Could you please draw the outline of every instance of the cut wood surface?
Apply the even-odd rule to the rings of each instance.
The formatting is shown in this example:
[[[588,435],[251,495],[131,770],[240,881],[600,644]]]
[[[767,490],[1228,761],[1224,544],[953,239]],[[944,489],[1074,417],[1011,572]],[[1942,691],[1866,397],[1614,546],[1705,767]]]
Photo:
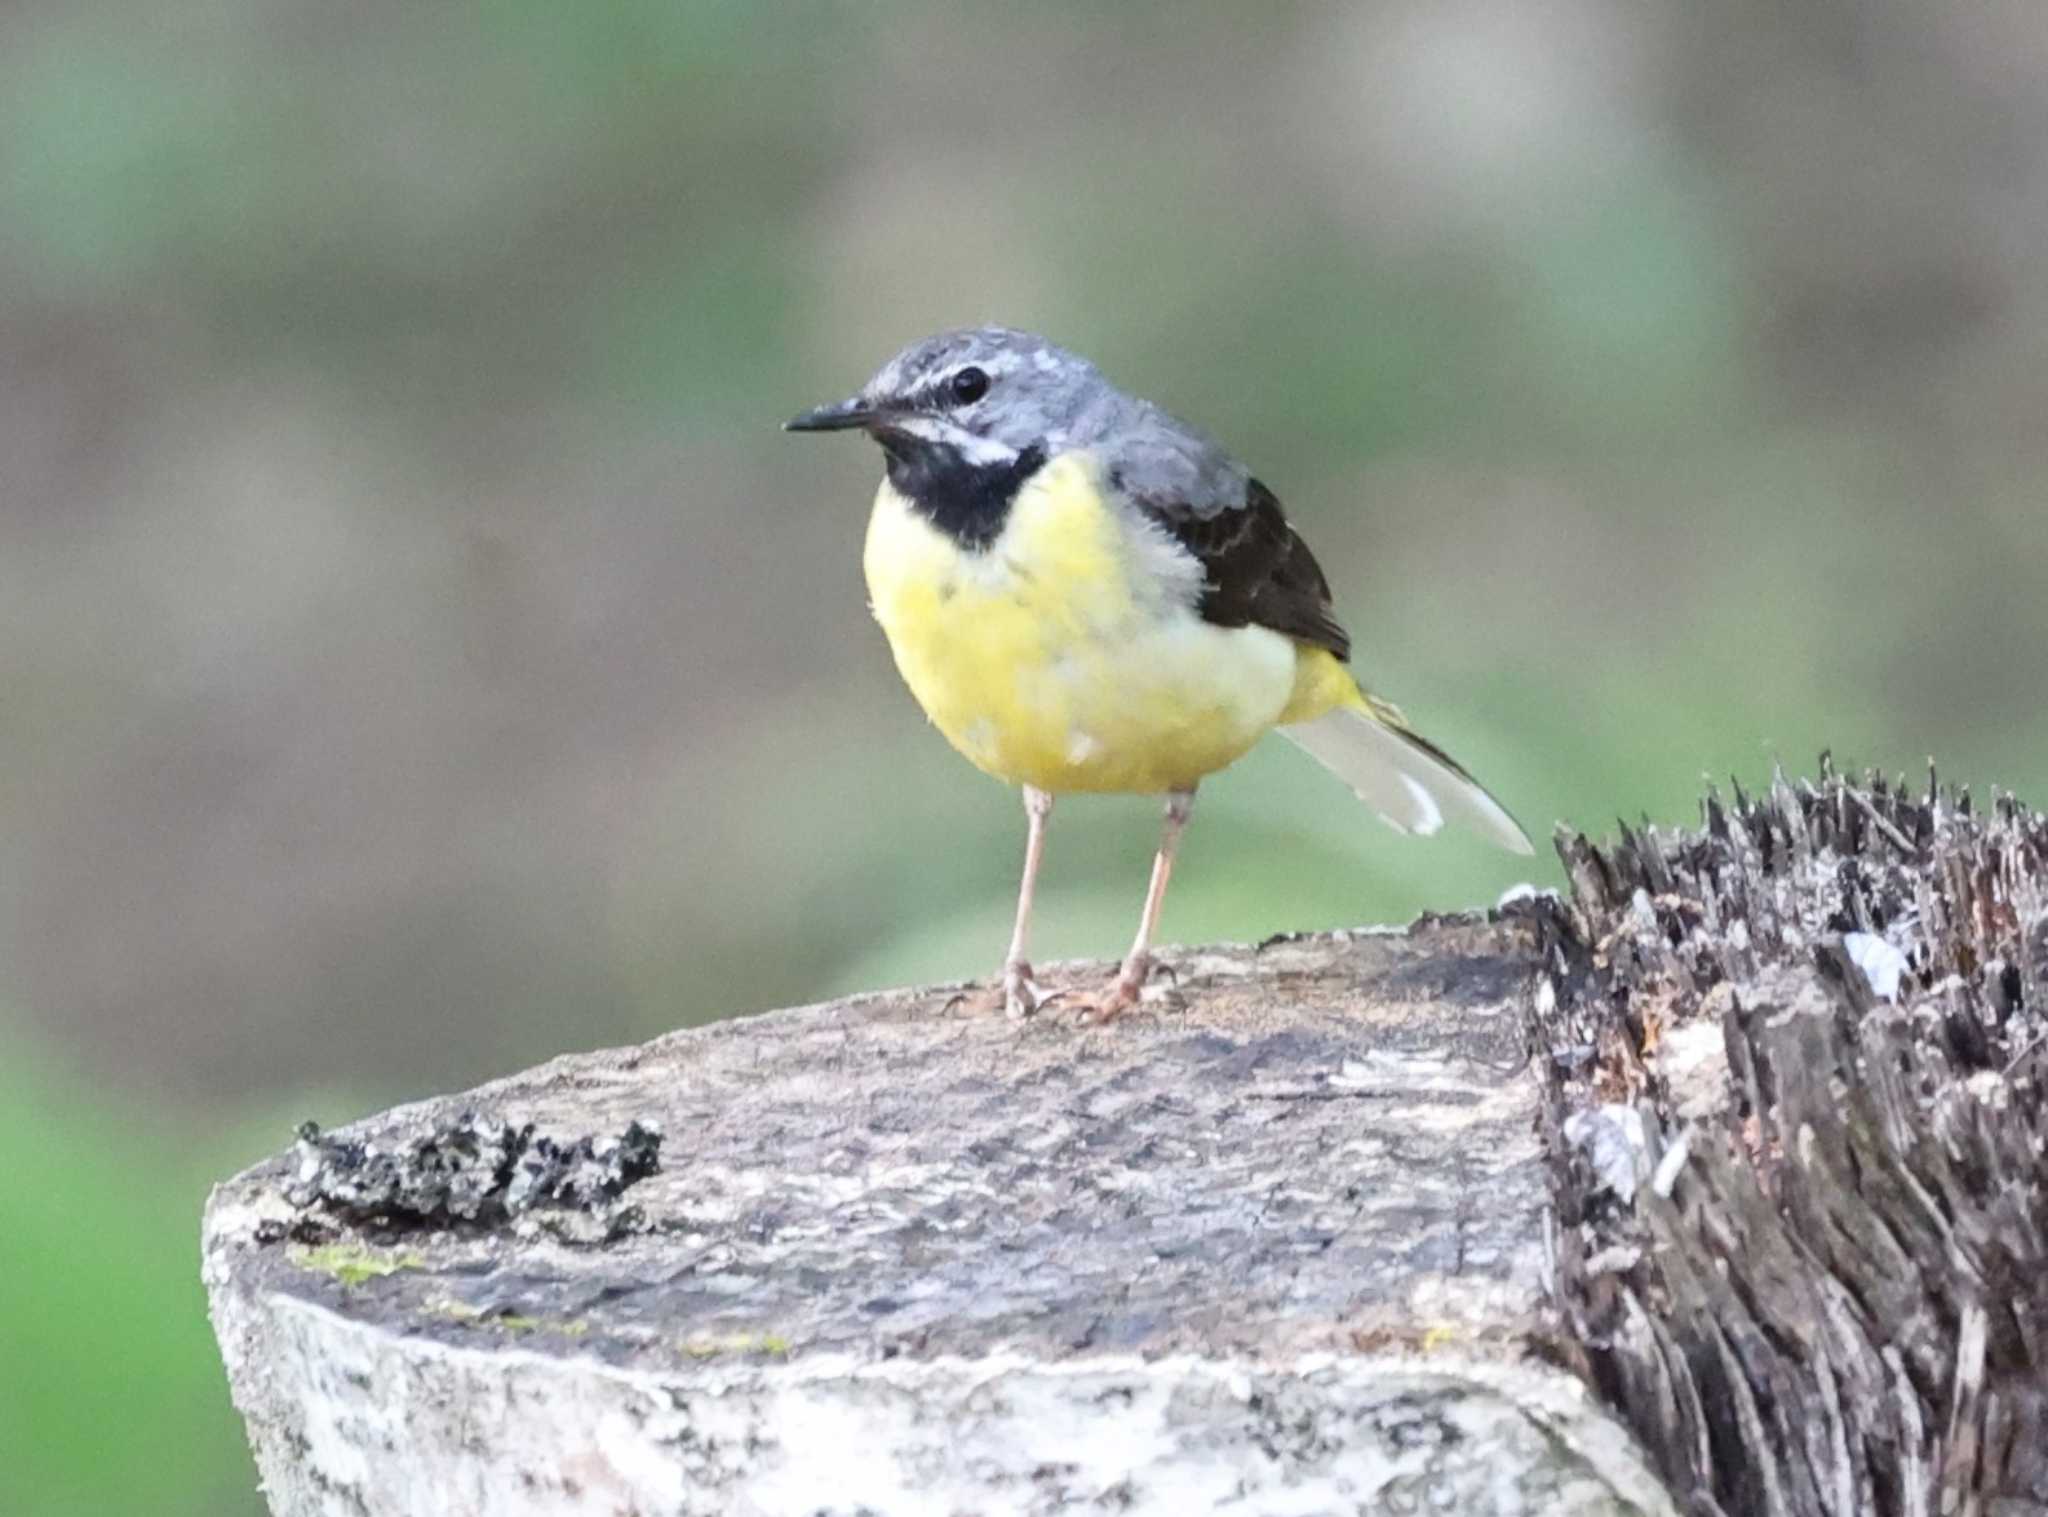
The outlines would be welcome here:
[[[206,1260],[216,1326],[276,1513],[773,1513],[1343,1511],[1588,1514],[1668,1511],[1655,1480],[1574,1376],[1547,1363],[1543,1238],[1550,1183],[1523,1020],[1535,968],[1526,924],[1462,920],[1178,956],[1178,993],[1102,1028],[949,1009],[948,989],[895,993],[752,1018],[582,1057],[320,1136],[221,1187],[207,1213]],[[658,1169],[634,1179],[622,1135],[660,1130]]]

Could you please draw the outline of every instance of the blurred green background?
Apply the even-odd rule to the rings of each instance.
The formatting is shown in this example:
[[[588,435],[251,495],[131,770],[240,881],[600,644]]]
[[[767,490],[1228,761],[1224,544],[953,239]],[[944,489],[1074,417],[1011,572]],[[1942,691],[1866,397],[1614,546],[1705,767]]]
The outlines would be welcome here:
[[[2048,18],[2032,6],[1421,0],[1359,6],[967,6],[273,0],[20,0],[0,12],[0,818],[0,1154],[0,1507],[28,1514],[254,1514],[259,1506],[203,1318],[194,1233],[206,1182],[282,1143],[300,1115],[335,1121],[574,1049],[856,987],[988,970],[1001,947],[1021,838],[1016,801],[949,753],[900,689],[863,606],[857,550],[879,463],[866,444],[784,439],[782,417],[847,392],[906,339],[984,318],[1042,329],[1228,441],[1284,499],[1325,562],[1366,671],[1532,824],[1689,817],[1703,772],[1757,780],[1830,744],[1842,758],[2047,792]],[[1206,787],[1165,923],[1177,941],[1362,922],[1488,903],[1529,869],[1467,837],[1397,839],[1278,742]],[[1054,817],[1042,955],[1116,952],[1130,931],[1156,826],[1149,803],[1081,800]]]

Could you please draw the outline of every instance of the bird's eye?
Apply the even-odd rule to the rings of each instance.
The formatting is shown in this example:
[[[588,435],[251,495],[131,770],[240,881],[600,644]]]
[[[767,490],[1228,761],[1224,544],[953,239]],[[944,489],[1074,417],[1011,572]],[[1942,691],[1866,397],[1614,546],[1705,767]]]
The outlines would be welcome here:
[[[949,387],[953,401],[962,404],[970,404],[979,399],[987,392],[990,382],[988,374],[979,367],[969,366],[959,370],[951,378]]]

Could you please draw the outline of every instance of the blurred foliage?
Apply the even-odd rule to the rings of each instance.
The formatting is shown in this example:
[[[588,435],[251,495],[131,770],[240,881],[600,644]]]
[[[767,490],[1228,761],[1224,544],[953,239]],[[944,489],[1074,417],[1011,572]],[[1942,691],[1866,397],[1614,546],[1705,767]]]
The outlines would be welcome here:
[[[45,1063],[22,1060],[19,1034],[8,1034],[9,1061],[0,1078],[0,1367],[0,1467],[7,1471],[4,1510],[28,1517],[102,1517],[119,1511],[195,1517],[255,1509],[238,1424],[225,1400],[198,1274],[195,1218],[211,1176],[260,1156],[276,1140],[251,1129],[176,1142]]]
[[[0,14],[0,631],[4,629],[0,997],[24,1014],[0,1029],[0,1460],[30,1513],[256,1511],[200,1310],[193,1228],[204,1176],[282,1142],[294,1115],[328,1118],[597,1043],[868,984],[984,971],[1002,941],[1022,831],[1016,801],[945,751],[903,694],[863,610],[856,564],[872,451],[778,436],[782,416],[849,390],[902,341],[947,324],[995,318],[1048,331],[1228,441],[1283,497],[1324,560],[1368,674],[1532,823],[1689,816],[1703,774],[1761,780],[1816,753],[2048,792],[2042,477],[2048,477],[2048,25],[2027,9],[1732,4],[1649,12],[1614,1],[1417,0],[1361,6],[768,6],[642,0],[431,7],[268,0],[29,2]],[[1238,937],[1487,903],[1523,871],[1466,838],[1394,839],[1304,758],[1275,743],[1206,787],[1166,916],[1170,938]],[[1157,820],[1147,803],[1077,800],[1054,814],[1041,956],[1117,951],[1134,916]]]

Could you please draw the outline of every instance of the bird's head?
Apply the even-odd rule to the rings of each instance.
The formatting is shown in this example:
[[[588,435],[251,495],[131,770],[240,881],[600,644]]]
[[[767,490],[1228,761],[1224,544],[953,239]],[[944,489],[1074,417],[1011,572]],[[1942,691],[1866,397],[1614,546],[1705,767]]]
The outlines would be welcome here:
[[[1058,452],[1079,419],[1114,394],[1092,364],[1036,335],[1000,327],[980,327],[946,332],[915,342],[892,358],[850,399],[804,412],[784,424],[791,431],[867,430],[894,459],[930,452],[949,454],[971,468],[1010,466],[1028,452]]]

